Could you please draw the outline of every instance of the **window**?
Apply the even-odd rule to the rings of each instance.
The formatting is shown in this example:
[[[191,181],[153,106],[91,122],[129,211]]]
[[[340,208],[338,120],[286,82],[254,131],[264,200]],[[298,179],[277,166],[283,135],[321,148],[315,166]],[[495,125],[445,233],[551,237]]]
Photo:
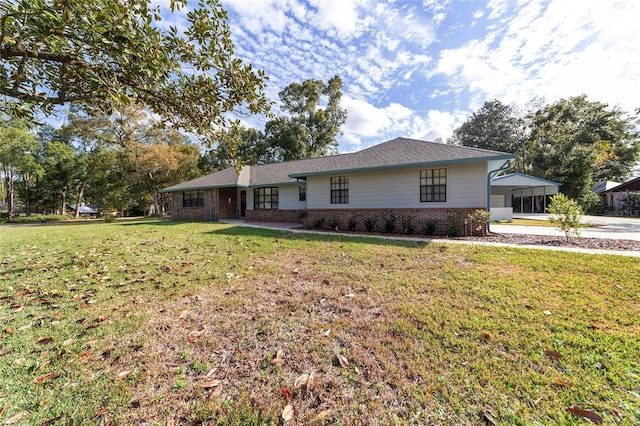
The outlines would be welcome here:
[[[277,187],[268,187],[264,188],[258,188],[254,189],[254,209],[271,209],[275,210],[278,209],[278,194],[279,192]]]
[[[420,171],[420,202],[446,202],[446,169],[442,168],[443,169],[429,169]]]
[[[204,191],[187,191],[183,193],[183,207],[204,207]]]
[[[299,201],[306,201],[306,187],[301,185],[299,187]]]
[[[331,177],[331,204],[347,204],[349,201],[349,178],[345,176],[341,176],[339,177]]]

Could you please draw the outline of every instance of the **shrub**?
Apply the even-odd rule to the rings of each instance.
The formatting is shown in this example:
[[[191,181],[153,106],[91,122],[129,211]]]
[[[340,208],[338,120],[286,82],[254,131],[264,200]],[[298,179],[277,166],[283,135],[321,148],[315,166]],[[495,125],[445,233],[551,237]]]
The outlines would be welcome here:
[[[325,217],[322,217],[317,219],[313,222],[313,228],[317,229],[321,229],[324,228]]]
[[[297,213],[297,217],[303,220],[304,223],[304,218],[305,220],[308,216],[308,210],[304,209],[306,210],[301,210]]]
[[[338,231],[339,229],[339,222],[336,216],[332,216],[328,223],[329,228]]]
[[[110,213],[107,213],[103,215],[103,219],[105,223],[111,223],[115,221],[116,220],[116,216],[115,215]]]
[[[349,220],[347,226],[348,230],[351,231],[355,231],[357,224],[357,220],[355,216],[352,216]]]
[[[559,192],[551,198],[551,202],[547,210],[551,214],[550,221],[553,223],[558,225],[558,229],[564,232],[567,240],[580,235],[580,228],[585,226],[581,222],[583,214],[582,210],[576,201]]]
[[[427,220],[424,227],[424,233],[429,236],[434,235],[437,229],[437,221],[433,220]]]
[[[414,234],[415,230],[415,225],[414,227],[413,223],[410,218],[406,217],[402,219],[402,225],[403,233],[406,234],[410,235]]]
[[[629,191],[626,195],[622,200],[622,211],[624,215],[629,216],[640,216],[640,191]]]
[[[368,232],[372,232],[374,230],[376,223],[376,219],[374,218],[369,218],[365,220],[365,227]]]
[[[490,220],[491,215],[489,211],[483,209],[479,209],[468,215],[468,217],[471,221],[472,230],[481,231],[483,237],[486,236],[486,228],[485,224]]]
[[[14,216],[7,220],[8,223],[38,223],[63,221],[73,219],[73,217],[68,215],[49,215],[37,214],[33,214],[29,216]]]
[[[598,194],[592,192],[588,192],[581,197],[579,201],[579,205],[586,214],[596,215],[600,215],[604,214],[605,208],[604,201],[602,197]]]
[[[396,223],[396,217],[394,213],[390,212],[384,220],[384,227],[386,232],[389,233],[393,233],[395,229]]]
[[[462,235],[463,224],[461,219],[455,216],[449,216],[447,220],[448,226],[446,232],[446,236],[451,237],[458,237]]]

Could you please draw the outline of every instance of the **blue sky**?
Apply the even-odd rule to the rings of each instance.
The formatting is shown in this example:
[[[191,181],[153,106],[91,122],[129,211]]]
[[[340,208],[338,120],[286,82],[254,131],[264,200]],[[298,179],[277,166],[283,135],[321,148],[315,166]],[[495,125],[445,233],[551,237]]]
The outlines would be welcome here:
[[[586,93],[590,100],[604,102],[630,112],[640,107],[640,39],[637,22],[640,17],[640,1],[634,0],[487,0],[414,0],[410,1],[358,0],[220,0],[228,12],[237,56],[269,75],[267,95],[276,101],[278,92],[289,84],[311,78],[325,80],[340,74],[344,83],[342,105],[348,112],[348,119],[339,138],[340,152],[349,152],[400,136],[430,140],[445,139],[487,100],[495,99],[524,108],[536,97],[548,102]],[[257,118],[244,119],[247,126],[261,127],[264,120]],[[179,14],[165,19],[179,23]]]

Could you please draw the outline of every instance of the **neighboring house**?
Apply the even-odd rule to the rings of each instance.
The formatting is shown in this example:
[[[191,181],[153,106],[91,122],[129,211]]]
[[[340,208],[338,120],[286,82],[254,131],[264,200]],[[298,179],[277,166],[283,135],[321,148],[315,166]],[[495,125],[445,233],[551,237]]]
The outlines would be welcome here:
[[[593,192],[600,195],[603,199],[606,211],[621,214],[634,214],[634,212],[628,211],[630,207],[632,209],[634,208],[628,205],[629,192],[640,192],[640,176],[623,183],[611,182],[612,181],[599,182],[593,187]]]
[[[507,153],[404,138],[397,138],[357,152],[281,163],[245,166],[238,174],[233,167],[161,190],[172,194],[171,220],[198,221],[213,221],[236,218],[265,222],[300,222],[300,212],[305,212],[308,224],[324,220],[324,224],[346,229],[350,220],[356,220],[356,229],[364,229],[365,220],[375,221],[377,230],[383,229],[385,219],[394,214],[399,229],[403,221],[410,221],[417,230],[430,220],[438,221],[439,232],[445,230],[451,221],[461,222],[470,213],[478,209],[489,209],[490,181],[508,168],[515,156]]]
[[[560,183],[555,182],[520,173],[515,173],[497,177],[491,182],[491,204],[492,220],[512,220],[512,213],[545,213],[551,197],[559,192]]]
[[[93,216],[97,214],[98,214],[98,210],[97,210],[85,205],[86,204],[82,202],[80,205],[80,215],[85,216]],[[77,205],[73,204],[68,206],[69,209],[75,212],[76,206]]]

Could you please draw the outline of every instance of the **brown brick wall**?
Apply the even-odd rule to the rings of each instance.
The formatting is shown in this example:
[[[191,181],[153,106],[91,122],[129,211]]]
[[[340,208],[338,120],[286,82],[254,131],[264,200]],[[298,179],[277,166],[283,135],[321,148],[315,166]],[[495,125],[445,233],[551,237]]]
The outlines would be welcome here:
[[[245,213],[245,221],[264,222],[283,222],[294,223],[303,221],[298,216],[300,210],[273,210],[260,209],[256,210],[247,210]]]
[[[452,225],[459,224],[461,233],[471,232],[471,227],[468,223],[465,230],[465,218],[479,208],[437,208],[429,209],[423,209],[309,209],[305,224],[309,227],[317,227],[320,221],[324,218],[323,228],[332,228],[337,224],[339,230],[348,230],[349,221],[353,218],[356,222],[355,231],[367,231],[365,223],[368,219],[375,220],[375,226],[373,232],[386,232],[386,219],[395,214],[395,225],[393,233],[404,233],[408,221],[414,228],[414,234],[424,234],[427,222],[432,220],[436,222],[436,235],[446,235]],[[474,235],[480,233],[474,230]]]
[[[220,188],[219,191],[218,219],[235,219],[239,217],[237,191],[235,187],[230,188]]]

